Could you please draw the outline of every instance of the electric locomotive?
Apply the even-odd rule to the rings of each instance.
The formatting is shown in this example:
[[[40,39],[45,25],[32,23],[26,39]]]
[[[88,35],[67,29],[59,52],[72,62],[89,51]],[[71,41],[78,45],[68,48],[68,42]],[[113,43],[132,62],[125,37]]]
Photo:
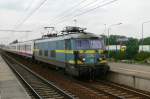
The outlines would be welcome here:
[[[86,32],[84,28],[68,26],[62,31],[61,35],[52,35],[47,38],[36,40],[35,39],[34,46],[34,59],[40,61],[55,65],[56,66],[62,68],[69,74],[75,76],[86,76],[90,75],[95,76],[101,76],[99,75],[104,74],[109,70],[109,66],[107,65],[107,61],[105,55],[105,47],[103,38],[94,34]]]

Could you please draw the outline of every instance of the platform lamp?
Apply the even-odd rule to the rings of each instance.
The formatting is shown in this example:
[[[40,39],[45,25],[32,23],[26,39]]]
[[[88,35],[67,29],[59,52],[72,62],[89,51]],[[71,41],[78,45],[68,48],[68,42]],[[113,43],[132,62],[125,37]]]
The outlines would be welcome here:
[[[141,32],[142,36],[142,41],[141,42],[142,46],[142,50],[143,52],[143,47],[144,35],[144,24],[149,23],[150,21],[150,20],[148,21],[146,21],[142,23],[142,34]]]
[[[110,56],[110,51],[109,46],[110,42],[109,38],[110,40],[110,33],[111,27],[123,24],[120,22],[119,23],[110,25],[108,28],[108,59]]]

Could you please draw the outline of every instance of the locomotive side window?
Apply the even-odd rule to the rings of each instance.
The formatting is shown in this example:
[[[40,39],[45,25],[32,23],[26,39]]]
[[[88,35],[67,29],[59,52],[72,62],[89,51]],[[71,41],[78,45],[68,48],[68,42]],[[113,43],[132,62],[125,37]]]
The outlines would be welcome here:
[[[56,46],[57,49],[65,49],[64,42],[63,40],[59,40],[61,41],[57,41]]]
[[[66,44],[66,49],[69,50],[71,50],[71,40],[69,38],[67,41],[66,39],[66,43],[65,46]]]
[[[89,40],[83,39],[79,39],[81,40],[76,40],[76,48],[79,49],[89,49],[90,47]]]
[[[102,48],[103,45],[101,40],[90,40],[90,47],[94,49]]]
[[[44,56],[48,56],[48,50],[45,50],[44,52]]]
[[[53,49],[50,54],[52,58],[53,57],[56,57],[56,53]]]

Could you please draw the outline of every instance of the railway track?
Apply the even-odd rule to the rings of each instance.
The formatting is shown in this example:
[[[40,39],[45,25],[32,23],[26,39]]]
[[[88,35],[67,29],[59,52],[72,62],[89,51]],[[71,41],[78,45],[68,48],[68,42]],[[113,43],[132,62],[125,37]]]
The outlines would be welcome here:
[[[101,85],[105,87],[98,86],[100,87],[96,87],[98,88],[102,88],[107,89],[104,91],[108,91],[106,92],[111,93],[120,97],[121,98],[128,98],[132,99],[130,98],[135,99],[150,99],[150,93],[146,93],[140,90],[136,89],[135,89],[121,85],[115,83],[103,81],[100,80],[96,82],[98,82],[98,85],[103,84]]]
[[[5,55],[6,56],[3,56],[4,59],[7,63],[15,72],[28,88],[32,93],[29,94],[32,94],[32,98],[39,99],[73,99],[76,98],[62,90],[56,86],[52,83],[51,83],[34,72],[28,69],[28,68],[21,64],[16,61],[10,57]]]
[[[99,92],[104,92],[113,96],[117,98],[118,99],[150,99],[150,94],[147,93],[147,94],[143,92],[140,90],[140,91],[136,89],[133,89],[128,87],[122,86],[118,84],[112,83],[112,82],[97,80],[99,81],[88,83],[81,83],[84,85],[94,90],[101,91]]]
[[[27,62],[24,61],[20,63],[22,63],[29,67],[34,71],[46,79],[51,81],[53,82],[62,89],[64,89],[78,97],[80,99],[150,99],[150,95],[149,93],[145,93],[141,91],[131,88],[122,86],[117,84],[105,81],[96,81],[90,82],[78,81],[74,79],[70,79],[61,75],[58,73],[49,69],[45,68],[41,65],[41,63],[39,67],[38,64],[34,64]]]

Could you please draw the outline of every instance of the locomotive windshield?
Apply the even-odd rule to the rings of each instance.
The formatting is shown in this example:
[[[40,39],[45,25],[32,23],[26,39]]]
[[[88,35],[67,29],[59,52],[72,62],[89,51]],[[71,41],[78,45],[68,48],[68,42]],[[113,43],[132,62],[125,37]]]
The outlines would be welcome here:
[[[76,49],[102,49],[104,44],[103,45],[103,41],[99,39],[80,39],[76,40]]]

